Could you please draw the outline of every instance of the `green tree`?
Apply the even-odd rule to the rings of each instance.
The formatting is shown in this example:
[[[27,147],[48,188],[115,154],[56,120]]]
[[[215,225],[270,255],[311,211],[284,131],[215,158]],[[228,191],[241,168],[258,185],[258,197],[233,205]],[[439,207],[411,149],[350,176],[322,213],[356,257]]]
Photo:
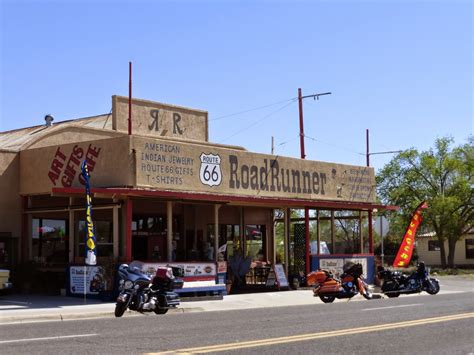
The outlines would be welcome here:
[[[474,137],[470,136],[466,144],[452,148],[453,138],[441,138],[436,140],[434,149],[422,152],[412,149],[400,153],[389,162],[376,177],[378,194],[384,203],[397,205],[401,208],[396,217],[396,225],[407,225],[413,211],[420,202],[424,200],[428,202],[429,208],[423,212],[425,229],[430,228],[435,231],[440,245],[441,264],[443,268],[454,266],[454,255],[456,244],[460,237],[473,227],[474,213]],[[447,240],[448,248],[447,252],[444,244]]]

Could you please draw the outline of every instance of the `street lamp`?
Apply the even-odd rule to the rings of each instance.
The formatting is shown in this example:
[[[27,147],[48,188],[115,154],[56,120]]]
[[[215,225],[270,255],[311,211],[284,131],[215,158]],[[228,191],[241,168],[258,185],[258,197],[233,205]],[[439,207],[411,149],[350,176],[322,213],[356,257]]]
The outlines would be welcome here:
[[[325,95],[330,95],[332,92],[327,92],[309,95],[303,96],[302,97],[301,88],[298,88],[299,115],[300,131],[300,139],[301,159],[305,159],[304,136],[303,113],[303,107],[302,103],[303,99],[311,97],[316,100],[317,98],[319,101],[319,97]],[[309,219],[309,209],[305,205],[305,237],[306,259],[306,275],[308,275],[310,271],[310,255],[309,257],[310,249],[310,242]],[[318,244],[318,254],[320,251],[320,247]]]

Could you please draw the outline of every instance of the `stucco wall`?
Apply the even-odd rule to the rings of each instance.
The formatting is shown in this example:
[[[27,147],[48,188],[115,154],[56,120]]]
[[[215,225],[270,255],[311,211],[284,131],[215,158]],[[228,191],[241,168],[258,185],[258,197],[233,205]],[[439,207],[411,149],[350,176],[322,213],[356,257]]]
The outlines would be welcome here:
[[[5,232],[10,233],[14,237],[19,237],[21,233],[21,198],[19,194],[19,163],[20,159],[18,153],[0,151],[0,232]]]
[[[429,251],[428,246],[428,241],[437,239],[423,238],[418,238],[416,247],[418,255],[420,260],[424,261],[428,265],[440,265],[440,251]],[[466,259],[465,244],[465,239],[467,238],[474,239],[474,234],[470,234],[461,237],[461,239],[457,242],[455,252],[454,265],[474,265],[474,259]],[[449,243],[445,242],[445,248],[447,254],[448,252],[448,244]]]
[[[83,187],[80,167],[83,160],[88,159],[92,187],[134,186],[134,157],[129,144],[130,136],[121,137],[102,140],[55,145],[47,147],[23,150],[20,154],[20,194],[31,194],[50,193],[53,187]]]
[[[24,149],[28,148],[29,149],[67,144],[71,142],[85,142],[123,136],[125,134],[114,131],[90,128],[82,126],[72,126],[70,125],[65,127],[61,126],[53,127],[53,130],[48,131],[49,133],[41,136],[38,140],[34,140],[28,143],[27,147],[23,147]]]
[[[208,114],[206,111],[196,110],[178,106],[164,104],[145,100],[132,99],[132,130],[133,134],[147,135],[157,137],[168,137],[178,139],[204,141],[208,141]],[[112,103],[113,129],[122,132],[128,132],[129,102],[128,97],[112,96]]]
[[[215,146],[181,143],[174,141],[133,137],[132,147],[136,152],[136,176],[137,186],[162,190],[186,191],[208,193],[216,193],[245,196],[346,201],[361,202],[375,202],[375,184],[374,169],[369,167],[338,164],[254,153],[224,148]]]

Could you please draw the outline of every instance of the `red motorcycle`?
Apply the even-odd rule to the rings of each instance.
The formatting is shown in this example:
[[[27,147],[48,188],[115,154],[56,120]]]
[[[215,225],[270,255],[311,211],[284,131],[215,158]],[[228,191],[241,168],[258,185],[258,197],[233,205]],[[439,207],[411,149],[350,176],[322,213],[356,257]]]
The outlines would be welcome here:
[[[335,278],[330,272],[323,270],[314,271],[308,275],[307,280],[308,285],[314,285],[315,287],[313,291],[315,297],[319,297],[324,303],[331,303],[336,299],[351,298],[360,293],[365,299],[372,299],[373,296],[367,284],[362,278],[363,268],[360,263],[347,263],[343,269],[343,273],[339,279]]]

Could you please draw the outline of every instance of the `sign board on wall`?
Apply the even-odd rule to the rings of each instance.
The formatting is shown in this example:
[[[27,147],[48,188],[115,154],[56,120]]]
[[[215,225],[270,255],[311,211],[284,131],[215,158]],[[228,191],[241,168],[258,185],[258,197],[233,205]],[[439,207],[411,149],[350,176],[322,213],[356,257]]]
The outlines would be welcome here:
[[[203,277],[216,276],[216,263],[179,263],[173,262],[171,263],[144,263],[143,268],[149,275],[153,275],[156,273],[157,267],[165,267],[167,266],[180,267],[184,269],[184,277]]]
[[[92,187],[108,186],[133,186],[134,182],[133,165],[133,156],[130,150],[130,140],[129,136],[92,141],[72,143],[25,150],[20,152],[20,193],[49,193],[53,187],[67,188],[72,187],[79,187],[84,188],[85,181],[81,173],[81,163],[87,158]]]
[[[191,192],[217,193],[246,196],[292,198],[367,202],[375,202],[375,182],[374,169],[369,167],[346,165],[252,153],[246,151],[226,149],[220,147],[183,143],[138,137],[133,137],[133,146],[136,152],[136,179],[138,187]]]
[[[363,270],[363,277],[367,277],[367,258],[356,258],[352,257],[344,258],[329,258],[325,259],[323,258],[319,259],[319,269],[326,270],[330,272],[338,279],[343,272],[343,267],[347,262],[358,263],[362,264]]]
[[[99,266],[70,266],[69,270],[70,284],[69,288],[69,292],[74,295],[81,295],[85,293],[91,295],[98,295],[100,291],[104,289],[104,284],[99,275]]]
[[[132,99],[132,130],[133,134],[147,135],[157,137],[166,137],[202,141],[208,141],[208,113],[204,111],[191,109],[144,100]],[[129,102],[128,97],[112,96],[112,125],[114,130],[128,132]]]

